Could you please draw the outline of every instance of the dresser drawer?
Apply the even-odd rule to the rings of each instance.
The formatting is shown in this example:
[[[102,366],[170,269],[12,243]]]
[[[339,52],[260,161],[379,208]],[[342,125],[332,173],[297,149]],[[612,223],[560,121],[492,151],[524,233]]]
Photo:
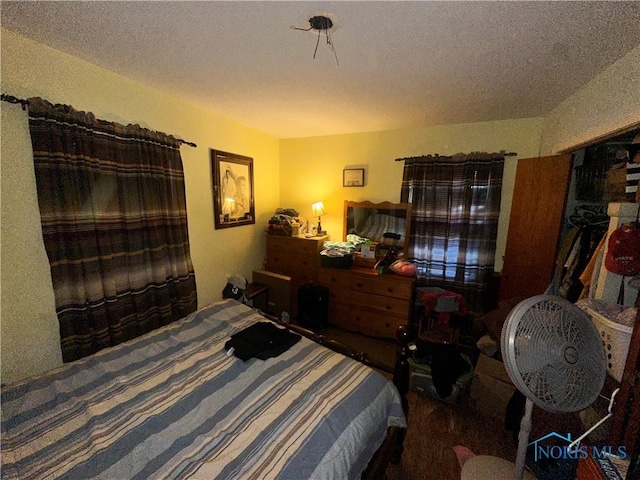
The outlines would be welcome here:
[[[325,238],[321,240],[315,239],[308,239],[295,237],[277,236],[267,236],[267,257],[274,255],[286,255],[295,254],[307,256],[316,256],[322,250]]]
[[[358,323],[360,326],[360,332],[369,336],[395,339],[396,337],[397,328],[401,325],[407,325],[409,321],[397,317],[385,316],[377,313],[363,312],[355,315],[359,316]]]
[[[414,279],[395,275],[378,275],[371,269],[354,267],[347,269],[319,268],[319,282],[330,289],[329,306],[329,323],[350,331],[357,331],[369,336],[395,339],[397,327],[401,325],[408,325],[409,321]]]
[[[385,338],[396,338],[396,331],[399,325],[407,325],[408,321],[403,318],[387,315],[383,313],[340,305],[330,312],[330,322],[348,331],[357,331],[369,336]]]
[[[360,320],[361,316],[355,315],[353,309],[343,304],[331,304],[330,301],[329,312],[329,322],[334,325],[348,331],[357,332],[361,331]]]
[[[344,317],[345,309],[347,310],[351,307],[346,303],[347,298],[341,293],[335,289],[330,288],[329,293],[329,321],[334,324],[341,325],[340,320]]]
[[[358,308],[367,311],[376,312],[384,314],[408,319],[409,315],[410,305],[406,300],[396,298],[351,291],[345,300],[347,304],[354,308]]]
[[[319,282],[324,285],[330,288],[331,292],[335,289],[345,290],[350,289],[352,279],[347,270],[327,268],[321,268],[319,274]]]
[[[296,254],[292,254],[285,252],[280,252],[278,253],[267,257],[265,265],[266,270],[284,274],[291,276],[297,276],[297,273],[302,270],[313,270],[316,272],[313,277],[317,278],[317,273],[319,266],[319,256],[315,256],[313,257]]]
[[[352,310],[354,309],[396,317],[406,320],[409,318],[410,304],[406,300],[389,297],[367,294],[350,290],[342,289],[330,288],[329,299],[329,305],[330,309],[335,307],[342,306]]]
[[[387,275],[385,278],[377,277],[370,277],[354,276],[351,281],[350,288],[357,291],[371,294],[410,300],[412,295],[413,283],[403,280],[403,277]]]

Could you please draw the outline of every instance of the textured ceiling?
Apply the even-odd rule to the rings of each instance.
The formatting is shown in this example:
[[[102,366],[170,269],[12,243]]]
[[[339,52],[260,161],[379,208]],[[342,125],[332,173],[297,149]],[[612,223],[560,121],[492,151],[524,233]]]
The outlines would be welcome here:
[[[420,127],[425,126],[542,116],[640,43],[640,2],[520,1],[497,2],[463,1],[374,2],[360,1],[316,2],[237,1],[111,2],[19,2],[1,1],[1,26],[133,79],[183,97],[278,138],[286,138]],[[331,33],[339,64],[322,36],[315,59],[316,34],[292,30],[289,26],[309,27],[308,18],[325,13],[336,21]]]

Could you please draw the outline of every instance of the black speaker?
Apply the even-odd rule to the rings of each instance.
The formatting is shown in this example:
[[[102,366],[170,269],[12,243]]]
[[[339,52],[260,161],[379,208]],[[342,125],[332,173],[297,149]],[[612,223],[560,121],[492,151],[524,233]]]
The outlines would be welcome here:
[[[302,285],[298,290],[298,314],[297,321],[300,326],[313,330],[319,330],[327,326],[328,322],[329,296],[329,291],[328,287],[317,284]]]

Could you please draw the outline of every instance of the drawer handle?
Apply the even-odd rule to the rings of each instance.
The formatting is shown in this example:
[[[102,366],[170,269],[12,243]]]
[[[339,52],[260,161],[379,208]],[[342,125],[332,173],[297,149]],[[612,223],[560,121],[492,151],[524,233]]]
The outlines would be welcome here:
[[[394,291],[394,288],[392,287],[388,287],[387,290],[390,294],[391,293]]]
[[[363,284],[359,282],[356,284],[358,288],[362,288],[363,286]]]
[[[389,310],[393,309],[392,308],[392,306],[388,305],[386,305],[386,309]]]
[[[386,322],[388,323],[385,323],[385,327],[388,328],[390,328],[391,324],[390,326],[390,323]]]

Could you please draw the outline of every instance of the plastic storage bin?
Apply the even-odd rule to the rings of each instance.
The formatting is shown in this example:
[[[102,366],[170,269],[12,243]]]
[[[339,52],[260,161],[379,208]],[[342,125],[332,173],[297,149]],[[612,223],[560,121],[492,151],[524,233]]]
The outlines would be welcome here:
[[[603,342],[607,364],[607,371],[616,381],[621,382],[631,339],[632,328],[619,324],[590,308],[586,308],[585,311],[591,318],[594,324],[599,332]]]
[[[410,389],[419,393],[426,394],[433,398],[455,405],[461,403],[469,391],[470,385],[473,378],[473,365],[467,356],[461,355],[470,367],[469,371],[460,376],[453,386],[452,391],[449,397],[443,398],[439,396],[433,383],[430,365],[421,363],[412,358],[408,359],[410,370]]]
[[[349,269],[353,262],[353,255],[347,255],[339,257],[332,257],[325,255],[320,254],[320,265],[326,268]]]

